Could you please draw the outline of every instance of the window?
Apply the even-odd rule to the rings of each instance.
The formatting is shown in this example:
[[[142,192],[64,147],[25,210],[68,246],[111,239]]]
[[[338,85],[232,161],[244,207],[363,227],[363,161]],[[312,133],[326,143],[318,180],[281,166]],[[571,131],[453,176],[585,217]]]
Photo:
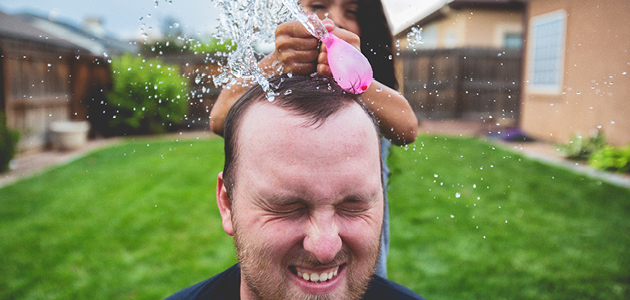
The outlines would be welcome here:
[[[566,12],[562,10],[554,12],[532,18],[530,23],[529,56],[528,60],[529,68],[529,90],[534,93],[553,94],[560,94],[562,87],[562,77],[564,61],[566,22]]]
[[[520,49],[522,46],[522,35],[519,33],[505,33],[503,41],[503,47],[513,49]]]
[[[457,33],[455,30],[452,30],[448,31],[445,38],[444,45],[447,48],[454,48],[458,46],[457,42]]]
[[[427,28],[422,32],[422,39],[423,43],[419,45],[421,47],[419,48],[428,49],[433,49],[437,48],[438,40],[438,31],[436,27],[435,26],[431,26]]]

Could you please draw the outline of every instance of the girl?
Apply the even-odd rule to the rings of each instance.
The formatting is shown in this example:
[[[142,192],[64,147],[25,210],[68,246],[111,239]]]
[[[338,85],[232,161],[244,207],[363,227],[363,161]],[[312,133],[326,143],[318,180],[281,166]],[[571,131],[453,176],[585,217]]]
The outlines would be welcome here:
[[[386,160],[391,142],[397,145],[404,145],[415,141],[417,135],[418,121],[406,98],[396,91],[398,85],[395,77],[392,53],[392,35],[380,0],[301,0],[300,3],[304,9],[317,14],[320,19],[325,19],[324,24],[329,31],[359,49],[368,59],[373,69],[374,80],[369,88],[360,97],[365,104],[374,114],[380,125],[382,136],[383,176],[386,189],[389,172]],[[298,22],[294,21],[281,24],[276,29],[276,49],[260,61],[259,66],[266,76],[276,75],[280,72],[298,75],[308,75],[317,71],[321,76],[333,77],[327,62],[325,47]],[[214,132],[222,136],[224,119],[229,109],[247,89],[246,85],[236,84],[229,88],[223,89],[211,112],[210,128]],[[380,257],[377,267],[377,275],[386,278],[386,260],[389,243],[389,220],[387,195],[385,191],[385,213]]]

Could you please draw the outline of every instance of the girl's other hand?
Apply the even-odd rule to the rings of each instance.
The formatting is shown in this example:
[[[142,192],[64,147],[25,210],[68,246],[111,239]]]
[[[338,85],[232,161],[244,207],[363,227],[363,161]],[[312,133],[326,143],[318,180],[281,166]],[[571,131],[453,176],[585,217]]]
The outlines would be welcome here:
[[[337,27],[331,19],[327,18],[322,21],[328,31],[353,46],[360,52],[360,44],[361,44],[359,36],[350,31]],[[328,64],[327,53],[325,45],[322,44],[317,61],[317,72],[321,75],[327,77],[332,77],[332,73]]]
[[[273,55],[277,61],[281,63],[282,67],[282,73],[291,73],[297,75],[309,75],[317,70],[317,60],[320,52],[319,48],[319,40],[312,36],[300,22],[295,21],[280,24],[275,31],[276,40],[275,49]]]

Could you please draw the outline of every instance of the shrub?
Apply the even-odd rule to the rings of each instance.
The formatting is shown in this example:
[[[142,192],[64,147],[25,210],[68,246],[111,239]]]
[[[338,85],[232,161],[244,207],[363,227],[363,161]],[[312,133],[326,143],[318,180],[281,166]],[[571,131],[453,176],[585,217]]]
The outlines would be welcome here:
[[[10,162],[14,156],[16,151],[16,147],[19,140],[19,132],[14,130],[10,130],[6,125],[5,116],[0,113],[0,173],[7,171],[9,167]]]
[[[113,83],[112,91],[107,94],[108,102],[106,112],[110,129],[119,134],[138,134],[161,133],[181,123],[187,110],[187,101],[188,91],[186,78],[182,77],[178,66],[165,64],[160,60],[156,59],[146,60],[141,57],[128,54],[118,58],[112,59]]]
[[[605,147],[597,151],[590,156],[589,161],[589,165],[596,168],[606,170],[621,172],[630,172],[630,145],[624,146],[626,147],[617,148],[610,146]]]
[[[572,137],[569,143],[565,145],[561,145],[559,148],[567,158],[575,159],[579,159],[586,160],[593,153],[605,147],[606,146],[606,142],[604,134],[599,131],[594,131],[589,137],[585,137],[580,134],[577,134]]]

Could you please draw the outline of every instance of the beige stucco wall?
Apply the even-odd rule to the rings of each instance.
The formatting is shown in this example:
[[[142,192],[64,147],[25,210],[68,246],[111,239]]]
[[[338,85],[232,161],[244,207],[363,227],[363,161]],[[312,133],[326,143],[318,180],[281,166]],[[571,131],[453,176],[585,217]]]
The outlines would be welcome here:
[[[494,9],[473,9],[469,8],[461,9],[451,9],[446,6],[442,10],[446,17],[430,23],[423,26],[423,35],[433,27],[437,32],[437,44],[435,48],[453,48],[468,47],[491,48],[501,48],[503,45],[503,35],[505,32],[514,33],[519,33],[523,32],[522,11],[510,10],[510,11]],[[400,42],[400,48],[405,49],[408,44],[406,38],[409,28],[396,36]]]
[[[567,142],[573,134],[579,132],[585,134],[598,129],[603,130],[610,144],[623,145],[630,143],[630,20],[630,0],[597,0],[584,1],[562,0],[529,0],[528,17],[530,18],[562,9],[566,11],[567,19],[564,65],[561,92],[554,94],[537,94],[531,89],[526,81],[523,97],[521,125],[524,131],[537,138],[555,142]],[[524,79],[528,80],[530,58],[526,57]]]

